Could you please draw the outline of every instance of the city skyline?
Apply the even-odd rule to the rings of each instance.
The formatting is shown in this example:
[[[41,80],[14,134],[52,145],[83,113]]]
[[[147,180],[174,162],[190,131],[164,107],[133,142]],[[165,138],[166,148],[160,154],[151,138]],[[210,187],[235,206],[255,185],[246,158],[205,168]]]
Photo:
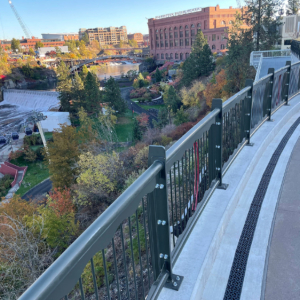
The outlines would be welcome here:
[[[214,4],[207,0],[200,2],[188,0],[183,3],[181,2],[169,4],[156,0],[142,5],[138,0],[132,0],[129,4],[119,0],[114,2],[113,11],[110,4],[105,3],[102,7],[100,3],[96,3],[91,0],[86,0],[83,8],[79,3],[68,0],[63,1],[53,0],[50,6],[49,2],[39,2],[35,0],[26,3],[19,0],[13,0],[12,2],[23,20],[31,32],[33,36],[40,38],[42,33],[77,33],[80,28],[90,28],[115,26],[113,27],[126,26],[128,34],[138,32],[144,34],[148,34],[147,18],[153,18],[157,16],[198,7],[216,6],[218,3],[223,9],[230,6],[237,7],[237,4],[235,0],[217,1]],[[24,34],[21,27],[11,9],[8,2],[3,1],[0,8],[0,40],[16,38],[21,39]]]

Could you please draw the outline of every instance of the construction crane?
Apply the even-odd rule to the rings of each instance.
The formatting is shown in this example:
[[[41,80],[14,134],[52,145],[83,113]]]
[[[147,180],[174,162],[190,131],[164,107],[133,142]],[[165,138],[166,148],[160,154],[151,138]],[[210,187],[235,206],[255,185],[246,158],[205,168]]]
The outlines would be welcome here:
[[[31,38],[31,33],[30,31],[22,20],[16,9],[12,3],[12,1],[10,0],[8,0],[9,3],[18,21],[22,28],[26,38]]]

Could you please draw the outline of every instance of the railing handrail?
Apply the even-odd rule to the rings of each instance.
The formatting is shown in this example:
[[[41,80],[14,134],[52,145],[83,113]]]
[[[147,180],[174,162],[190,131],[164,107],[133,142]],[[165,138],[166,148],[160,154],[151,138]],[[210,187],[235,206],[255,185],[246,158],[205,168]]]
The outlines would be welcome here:
[[[91,224],[60,256],[34,283],[34,289],[29,287],[18,300],[53,300],[60,299],[62,294],[66,295],[74,287],[84,268],[95,253],[105,248],[109,243],[118,227],[122,221],[133,214],[142,198],[148,193],[154,190],[156,183],[156,175],[163,169],[163,165],[160,161],[156,161],[133,183]],[[68,280],[63,279],[68,278]]]

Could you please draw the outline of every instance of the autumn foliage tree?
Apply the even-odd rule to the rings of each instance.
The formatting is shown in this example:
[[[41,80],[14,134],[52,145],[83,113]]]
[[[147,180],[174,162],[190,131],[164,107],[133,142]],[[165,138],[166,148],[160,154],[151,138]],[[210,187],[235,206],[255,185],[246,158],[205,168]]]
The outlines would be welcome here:
[[[54,210],[55,214],[60,217],[68,213],[74,213],[75,211],[74,205],[72,201],[72,197],[71,192],[69,188],[66,189],[62,189],[54,188],[54,190],[50,192],[47,198],[48,200],[47,202],[49,206],[50,207]]]
[[[228,92],[223,88],[225,87],[227,82],[226,79],[226,75],[224,70],[222,69],[215,77],[215,83],[212,82],[208,83],[204,92],[204,95],[206,99],[206,103],[210,108],[212,103],[213,98],[220,98],[224,99],[228,96]]]

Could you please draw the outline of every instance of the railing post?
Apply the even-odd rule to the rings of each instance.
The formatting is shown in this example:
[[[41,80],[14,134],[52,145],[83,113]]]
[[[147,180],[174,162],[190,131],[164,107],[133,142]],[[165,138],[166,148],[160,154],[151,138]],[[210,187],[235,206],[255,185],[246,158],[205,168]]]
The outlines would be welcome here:
[[[216,124],[211,126],[215,127],[213,131],[214,137],[211,138],[215,141],[210,148],[214,153],[214,155],[212,156],[215,161],[215,166],[217,177],[217,178],[220,182],[218,187],[219,189],[223,189],[227,190],[228,184],[224,184],[222,180],[222,161],[223,163],[222,156],[223,150],[222,146],[223,142],[223,113],[222,111],[223,103],[222,99],[213,99],[212,104],[212,111],[215,109],[220,109],[220,112],[216,118]]]
[[[274,75],[275,69],[273,68],[269,68],[268,70],[268,74],[272,74],[272,76],[271,76],[268,84],[267,103],[268,121],[274,121],[271,119],[272,105],[273,92],[274,80]]]
[[[291,65],[291,61],[287,61],[286,64],[288,67],[287,71],[286,72],[287,76],[286,77],[285,87],[284,87],[286,92],[284,93],[285,97],[286,105],[290,105],[288,103],[289,91],[290,79]]]
[[[245,134],[247,141],[248,141],[246,145],[249,146],[253,146],[253,143],[250,142],[251,126],[252,111],[253,101],[253,80],[251,79],[247,79],[246,82],[246,87],[249,86],[252,88],[248,91],[246,98],[245,109],[244,123],[245,125],[245,130],[246,134]]]
[[[172,271],[171,248],[171,239],[169,215],[169,208],[168,197],[166,165],[166,152],[163,146],[150,145],[149,147],[148,166],[152,165],[153,162],[157,160],[161,162],[164,166],[160,173],[157,175],[156,182],[156,187],[154,191],[148,195],[148,207],[149,233],[152,264],[155,281],[163,270],[168,273],[168,279],[164,287],[170,288],[178,291],[184,276],[174,275]]]

